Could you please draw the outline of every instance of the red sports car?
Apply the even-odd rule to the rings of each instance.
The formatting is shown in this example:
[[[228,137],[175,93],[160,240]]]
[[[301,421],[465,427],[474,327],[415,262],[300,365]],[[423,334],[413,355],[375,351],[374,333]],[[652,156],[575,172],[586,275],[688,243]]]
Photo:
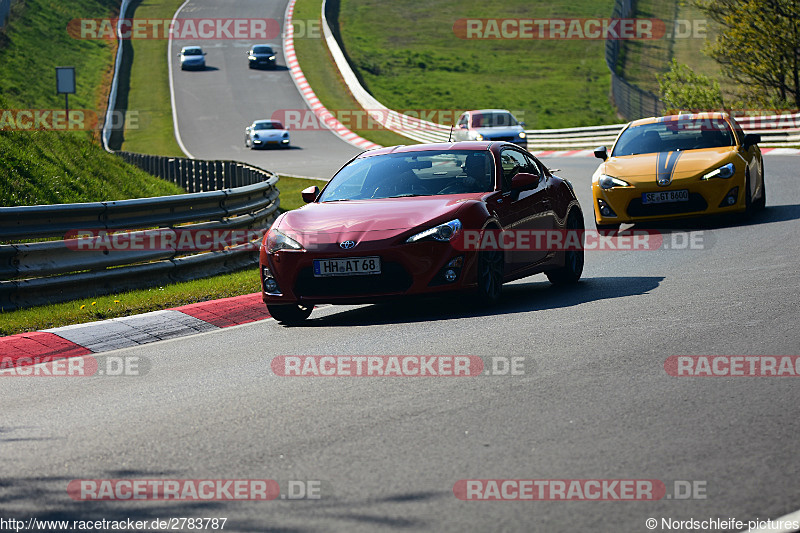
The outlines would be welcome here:
[[[301,193],[307,205],[279,216],[265,236],[259,253],[263,299],[273,317],[286,324],[303,322],[317,303],[366,303],[397,296],[472,291],[486,304],[498,301],[502,283],[544,272],[553,283],[575,283],[582,275],[583,250],[469,249],[462,245],[465,234],[491,230],[583,230],[582,210],[569,181],[555,176],[529,152],[508,142],[458,142],[389,147],[361,153],[341,168],[322,190],[312,186]]]

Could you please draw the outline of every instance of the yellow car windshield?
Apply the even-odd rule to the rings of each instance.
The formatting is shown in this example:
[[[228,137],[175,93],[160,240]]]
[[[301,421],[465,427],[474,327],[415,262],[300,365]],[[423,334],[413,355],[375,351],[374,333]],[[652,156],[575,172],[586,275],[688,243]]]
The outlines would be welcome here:
[[[725,120],[708,118],[701,119],[687,118],[676,120],[662,121],[630,127],[623,132],[616,144],[612,156],[623,156],[652,153],[690,150],[734,146],[734,137],[730,127]]]

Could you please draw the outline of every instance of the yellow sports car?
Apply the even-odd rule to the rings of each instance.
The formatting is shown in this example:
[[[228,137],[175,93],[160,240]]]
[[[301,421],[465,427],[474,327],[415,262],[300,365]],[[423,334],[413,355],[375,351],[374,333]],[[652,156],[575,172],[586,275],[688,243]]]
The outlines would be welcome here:
[[[604,145],[594,151],[595,156],[603,160],[593,175],[592,186],[596,226],[599,230],[618,229],[621,223],[627,223],[715,214],[745,212],[764,207],[766,202],[762,156],[759,147],[760,135],[745,134],[737,122],[726,113],[698,113],[649,118],[633,121],[624,128],[613,145],[610,155]]]

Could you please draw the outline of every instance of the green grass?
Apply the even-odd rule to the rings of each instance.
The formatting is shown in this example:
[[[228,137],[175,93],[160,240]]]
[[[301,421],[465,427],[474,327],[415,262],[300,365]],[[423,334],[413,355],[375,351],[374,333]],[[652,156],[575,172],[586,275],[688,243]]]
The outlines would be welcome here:
[[[286,211],[291,210],[305,205],[301,197],[301,191],[306,188],[312,186],[318,186],[321,190],[327,181],[319,180],[280,176],[280,180],[278,186],[280,193],[280,211]]]
[[[56,94],[54,66],[74,66],[76,70],[76,94],[70,96],[70,108],[94,110],[99,116],[103,114],[105,102],[104,93],[113,64],[114,46],[110,41],[75,39],[67,33],[67,25],[70,20],[87,17],[98,18],[113,16],[119,4],[116,0],[27,0],[15,4],[7,26],[0,34],[0,109],[64,109],[64,96]],[[0,205],[9,206],[82,202],[156,196],[182,193],[182,189],[141,171],[102,149],[94,132],[36,131],[0,131]]]
[[[115,0],[25,0],[14,5],[11,16],[5,30],[0,33],[0,93],[8,104],[24,108],[64,108],[64,96],[56,94],[54,66],[74,66],[76,70],[76,94],[70,95],[70,109],[93,109],[102,114],[105,102],[102,89],[104,79],[113,67],[113,53],[115,46],[112,41],[80,39],[74,38],[67,33],[67,24],[71,19],[108,17],[117,12],[119,2]]]
[[[178,306],[196,302],[247,294],[259,291],[260,287],[257,268],[249,268],[235,273],[223,274],[210,278],[117,294],[7,312],[0,312],[0,336],[26,332],[135,314]],[[325,181],[281,176],[279,181],[280,191],[280,210],[285,211],[298,208],[306,204],[301,200],[300,191],[310,186],[324,187]]]
[[[297,57],[304,74],[317,96],[326,108],[335,113],[340,110],[361,110],[361,107],[349,92],[330,55],[326,43],[320,38],[308,37],[298,38],[294,40]],[[388,146],[400,144],[415,144],[415,141],[382,128],[378,128],[366,130],[350,128],[354,132],[363,137],[381,145]],[[303,21],[310,20],[320,20],[321,0],[298,0],[295,6],[294,19]]]
[[[260,291],[260,284],[257,268],[250,268],[231,274],[226,274],[204,279],[99,297],[8,312],[0,312],[0,336],[131,315],[179,306],[197,302],[247,294]]]
[[[734,93],[734,87],[722,74],[720,64],[702,52],[708,41],[713,41],[719,29],[713,21],[709,19],[696,7],[679,0],[638,0],[634,16],[638,18],[656,18],[666,21],[666,28],[668,35],[661,39],[630,41],[623,42],[624,60],[621,66],[621,74],[628,82],[657,95],[659,91],[656,75],[668,72],[671,59],[675,58],[678,62],[687,65],[698,74],[703,74],[720,83],[723,95],[730,96]],[[674,20],[687,21],[694,26],[682,22],[680,28],[674,28]],[[700,26],[695,25],[701,21],[707,24]]]
[[[116,200],[177,194],[184,192],[181,188],[144,172],[124,162],[121,158],[107,153],[87,134],[73,134],[49,132],[0,132],[0,205],[7,206],[50,204]]]
[[[127,120],[122,149],[127,151],[168,156],[184,156],[175,138],[170,98],[167,57],[168,40],[163,40],[133,40],[129,41],[133,54],[133,62],[130,68],[129,80],[120,87],[120,98],[126,99],[128,112],[136,112],[136,121]],[[137,5],[133,14],[137,19],[171,19],[184,0],[144,0]]]
[[[563,6],[544,0],[396,0],[389,2],[378,0],[341,0],[339,22],[346,50],[370,92],[385,105],[393,109],[433,109],[450,110],[498,107],[518,111],[529,128],[575,127],[612,123],[616,121],[615,111],[609,102],[610,76],[604,60],[604,40],[466,40],[455,37],[453,24],[460,18],[503,18],[607,18],[612,14],[613,0],[574,0]]]

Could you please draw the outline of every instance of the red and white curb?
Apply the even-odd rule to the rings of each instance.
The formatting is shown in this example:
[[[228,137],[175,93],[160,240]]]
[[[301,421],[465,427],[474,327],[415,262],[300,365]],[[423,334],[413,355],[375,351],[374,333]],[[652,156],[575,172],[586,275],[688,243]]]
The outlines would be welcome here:
[[[800,155],[800,149],[790,148],[761,148],[762,155]]]
[[[291,0],[288,5],[285,16],[285,26],[283,45],[285,59],[295,85],[309,107],[319,119],[321,123],[325,125],[335,134],[347,142],[359,148],[366,150],[381,148],[382,146],[361,137],[347,128],[321,103],[303,74],[296,56],[294,45],[292,19],[296,0]]]
[[[0,337],[0,367],[5,368],[12,366],[43,362],[53,359],[82,356],[205,332],[266,319],[270,316],[259,292],[246,295],[192,304],[165,310],[95,322],[66,326],[40,331]]]

